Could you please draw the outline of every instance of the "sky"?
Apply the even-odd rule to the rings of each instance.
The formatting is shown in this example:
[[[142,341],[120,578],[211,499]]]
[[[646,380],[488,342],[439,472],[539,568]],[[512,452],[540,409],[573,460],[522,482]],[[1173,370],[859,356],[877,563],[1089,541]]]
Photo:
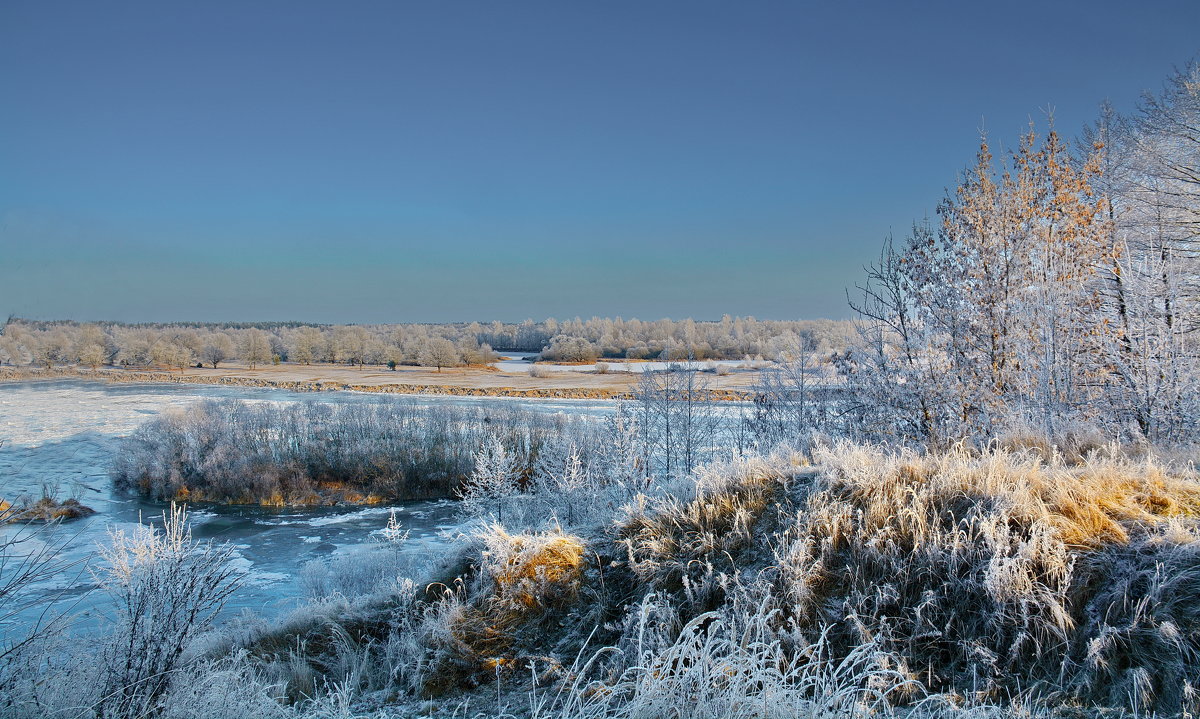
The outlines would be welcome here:
[[[996,147],[1010,147],[1031,119],[1043,127],[1050,109],[1061,132],[1075,134],[1107,98],[1122,112],[1200,52],[1200,2],[802,2],[614,1],[93,2],[3,0],[0,4],[0,314],[42,319],[192,321],[430,322],[589,316],[716,319],[725,314],[784,319],[849,316],[845,298],[888,234],[903,235],[915,220],[929,215],[973,156],[983,127]]]

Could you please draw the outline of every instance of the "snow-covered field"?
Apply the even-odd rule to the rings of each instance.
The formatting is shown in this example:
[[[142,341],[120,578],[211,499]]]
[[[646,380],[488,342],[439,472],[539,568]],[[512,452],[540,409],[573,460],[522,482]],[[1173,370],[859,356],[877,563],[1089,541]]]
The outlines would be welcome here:
[[[121,438],[164,409],[210,398],[238,398],[265,401],[377,402],[406,401],[427,405],[514,402],[543,411],[601,415],[613,411],[612,402],[573,400],[527,400],[438,396],[401,397],[350,393],[322,394],[319,398],[277,390],[197,385],[127,385],[68,380],[62,381],[0,384],[0,497],[11,501],[48,492],[63,498],[75,496],[98,513],[39,533],[37,542],[66,543],[66,557],[86,559],[113,529],[132,529],[139,520],[150,521],[162,514],[164,505],[113,492],[107,470]],[[388,507],[314,509],[200,506],[192,508],[193,532],[196,537],[228,541],[236,547],[238,564],[248,572],[248,581],[235,599],[234,608],[249,607],[271,613],[293,605],[302,593],[297,574],[305,562],[359,546],[385,525],[393,508],[401,525],[411,531],[408,547],[415,552],[441,541],[441,534],[455,528],[455,503],[423,501]],[[58,588],[88,585],[87,573],[61,577]],[[13,532],[11,525],[0,532]]]

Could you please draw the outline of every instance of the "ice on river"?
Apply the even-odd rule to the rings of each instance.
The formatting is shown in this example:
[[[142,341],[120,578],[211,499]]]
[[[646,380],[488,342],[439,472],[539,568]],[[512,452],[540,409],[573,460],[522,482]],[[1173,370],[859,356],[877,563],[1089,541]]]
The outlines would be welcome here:
[[[747,360],[712,360],[675,362],[655,361],[622,362],[618,361],[606,362],[602,359],[596,363],[588,364],[559,364],[548,362],[537,363],[539,370],[559,372],[594,372],[599,364],[607,364],[610,372],[640,373],[650,371],[661,371],[672,367],[703,370],[712,366],[723,365],[732,368],[740,367],[747,364]],[[522,353],[506,352],[501,354],[503,358],[493,363],[493,367],[506,372],[528,372],[537,353]],[[762,362],[749,362],[754,366],[760,366]]]
[[[307,395],[272,389],[194,385],[109,384],[74,380],[0,384],[0,497],[12,501],[49,492],[61,497],[76,496],[98,514],[40,532],[37,541],[64,544],[63,558],[94,561],[96,545],[107,541],[110,530],[131,530],[140,522],[161,517],[165,505],[113,492],[108,471],[122,438],[165,409],[211,398],[236,398],[261,401],[381,402],[406,401],[424,405],[516,402],[539,411],[602,415],[612,411],[614,404],[603,401],[380,395],[346,393]],[[452,501],[425,501],[392,506],[300,509],[205,505],[191,508],[193,536],[233,543],[239,567],[247,571],[249,580],[236,596],[232,609],[250,607],[271,613],[295,603],[302,592],[297,577],[304,562],[349,550],[371,539],[372,533],[385,526],[393,508],[402,527],[410,531],[410,545],[417,551],[426,551],[444,540],[442,534],[455,528],[455,507]],[[76,571],[53,580],[58,588],[87,585],[91,578]],[[10,525],[0,532],[18,531]]]

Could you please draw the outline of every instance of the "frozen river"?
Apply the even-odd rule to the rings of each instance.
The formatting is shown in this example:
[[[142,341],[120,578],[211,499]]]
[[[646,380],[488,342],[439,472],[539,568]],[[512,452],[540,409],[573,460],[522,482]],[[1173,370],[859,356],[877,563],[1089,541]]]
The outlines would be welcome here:
[[[681,368],[701,370],[723,365],[732,369],[743,367],[758,367],[765,363],[746,360],[725,360],[681,361],[670,362],[662,361],[640,361],[636,362],[606,361],[602,359],[595,363],[587,364],[557,364],[549,362],[537,363],[539,370],[559,372],[594,372],[599,364],[606,364],[609,372],[639,373],[651,371],[660,371],[672,368]],[[491,365],[506,372],[528,372],[533,365],[533,360],[539,353],[517,352],[501,352],[502,358]]]
[[[113,491],[108,469],[122,437],[164,409],[214,397],[279,402],[315,401],[337,403],[413,402],[422,405],[450,404],[471,405],[518,402],[521,406],[539,411],[600,416],[614,411],[614,402],[586,400],[539,400],[437,396],[403,396],[348,393],[300,394],[279,390],[199,385],[113,384],[68,380],[60,381],[0,384],[0,497],[11,501],[48,492],[63,498],[75,496],[98,513],[40,532],[37,541],[67,544],[66,557],[88,560],[113,528],[133,529],[140,519],[149,521],[162,515],[164,505]],[[191,508],[194,537],[230,542],[236,549],[236,562],[247,571],[247,580],[232,605],[273,615],[296,604],[302,594],[297,572],[305,562],[343,552],[368,540],[385,525],[393,508],[401,525],[410,531],[409,549],[420,552],[446,540],[443,534],[456,528],[454,501],[425,501],[387,506],[305,509],[199,505]],[[63,577],[42,591],[57,591],[68,587],[85,590],[91,580]],[[0,532],[13,532],[11,525]]]

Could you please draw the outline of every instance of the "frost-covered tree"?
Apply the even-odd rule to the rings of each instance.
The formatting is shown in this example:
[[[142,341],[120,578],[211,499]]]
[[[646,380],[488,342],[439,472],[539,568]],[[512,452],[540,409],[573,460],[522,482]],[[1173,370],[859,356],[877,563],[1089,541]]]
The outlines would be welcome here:
[[[450,340],[439,337],[429,339],[420,354],[420,364],[424,366],[434,366],[440,372],[443,367],[453,367],[461,363],[459,351]]]
[[[49,369],[54,365],[71,361],[71,339],[64,331],[57,329],[37,337],[30,337],[27,345],[35,362]]]
[[[108,354],[103,346],[98,344],[93,343],[85,345],[78,350],[78,361],[82,364],[86,365],[94,369],[107,362]]]
[[[504,522],[505,507],[519,490],[522,468],[519,460],[497,436],[488,438],[474,455],[474,468],[469,478],[460,489],[459,495],[463,502],[464,512],[470,515],[481,516],[492,513],[500,523]]]
[[[531,490],[542,498],[548,506],[547,519],[552,516],[567,526],[573,526],[590,513],[589,503],[594,503],[598,494],[599,478],[593,477],[591,469],[585,462],[583,454],[573,438],[565,438],[561,441],[548,443],[541,448],[533,472]]]
[[[307,365],[315,361],[319,361],[323,359],[326,353],[325,347],[326,343],[324,336],[320,331],[312,327],[303,327],[293,333],[287,345],[289,360]]]
[[[205,338],[199,354],[200,361],[216,369],[219,363],[226,360],[234,354],[233,342],[225,332],[213,332]]]
[[[666,370],[643,372],[634,394],[634,410],[639,426],[644,466],[654,468],[665,476],[685,475],[710,455],[715,444],[719,423],[706,375],[681,365],[673,365]]]
[[[184,345],[165,339],[160,339],[151,346],[151,359],[156,364],[171,368],[177,368],[181,370],[192,363],[194,357],[191,349]]]
[[[269,362],[272,357],[271,345],[267,333],[258,329],[250,329],[243,333],[238,353],[241,360],[247,363],[252,370],[258,364]]]
[[[1134,117],[1120,117],[1107,108],[1084,139],[1104,149],[1102,191],[1109,199],[1109,224],[1115,251],[1111,265],[1105,269],[1105,312],[1113,331],[1106,337],[1106,356],[1114,381],[1112,406],[1117,417],[1126,417],[1141,435],[1155,441],[1181,440],[1193,426],[1200,392],[1200,377],[1194,333],[1200,322],[1197,304],[1197,241],[1200,237],[1200,113],[1200,67],[1194,63],[1171,77],[1161,95],[1146,95]]]
[[[1104,312],[1103,273],[1116,258],[1106,217],[1108,202],[1091,186],[1103,169],[1097,147],[1073,158],[1053,127],[1042,137],[1027,131],[1004,171],[997,170],[986,139],[961,184],[939,207],[940,224],[919,223],[901,248],[886,245],[880,263],[869,269],[861,300],[854,304],[862,324],[863,342],[839,363],[851,386],[850,404],[858,426],[879,437],[897,437],[943,446],[965,437],[987,437],[1011,423],[1029,424],[1052,436],[1069,422],[1100,417],[1110,376],[1103,352],[1111,329]]]
[[[336,328],[332,341],[336,361],[357,365],[361,369],[370,351],[371,335],[361,326],[350,326]]]
[[[792,346],[779,348],[776,364],[761,371],[754,392],[753,406],[747,419],[749,429],[759,446],[768,449],[784,442],[806,448],[812,436],[826,430],[831,410],[826,390],[828,381],[819,362],[811,338],[795,337]]]

